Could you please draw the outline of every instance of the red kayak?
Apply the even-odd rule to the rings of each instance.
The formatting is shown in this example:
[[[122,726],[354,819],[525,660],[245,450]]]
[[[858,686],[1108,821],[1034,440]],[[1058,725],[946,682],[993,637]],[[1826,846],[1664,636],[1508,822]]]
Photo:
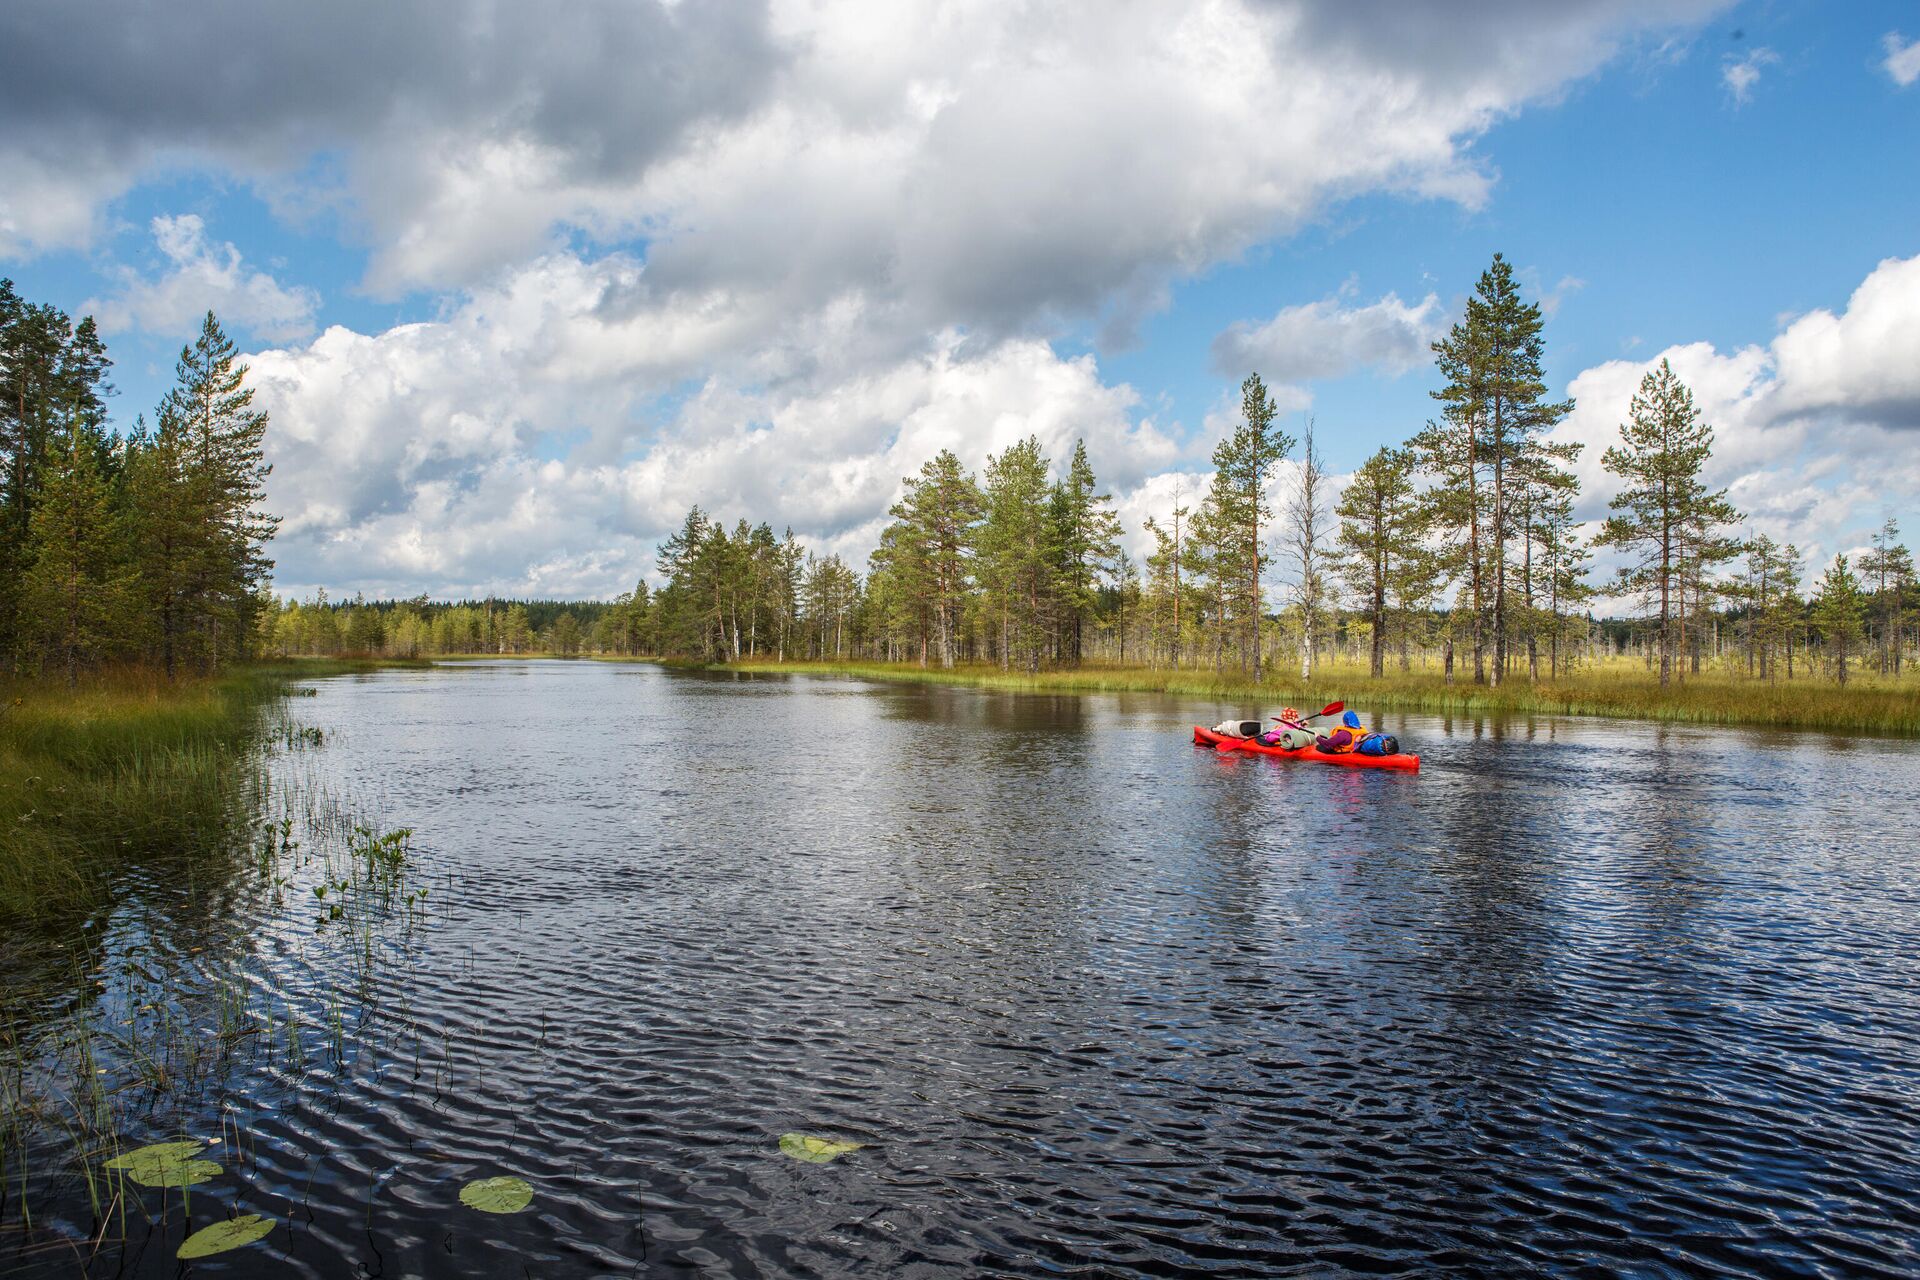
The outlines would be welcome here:
[[[1399,754],[1388,756],[1371,756],[1358,753],[1327,754],[1312,746],[1291,750],[1265,744],[1253,739],[1230,737],[1196,725],[1194,729],[1194,744],[1209,746],[1221,751],[1241,751],[1296,760],[1304,760],[1340,767],[1418,772],[1421,760],[1417,754]]]

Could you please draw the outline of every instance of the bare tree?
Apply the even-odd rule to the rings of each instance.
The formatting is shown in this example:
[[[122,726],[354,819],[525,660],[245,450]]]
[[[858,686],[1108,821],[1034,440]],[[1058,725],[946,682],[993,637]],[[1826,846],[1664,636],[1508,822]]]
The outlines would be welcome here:
[[[1298,577],[1293,594],[1302,616],[1301,681],[1310,680],[1315,647],[1316,625],[1324,601],[1325,583],[1322,548],[1331,521],[1326,510],[1327,489],[1323,458],[1316,452],[1314,419],[1307,422],[1298,486],[1288,507],[1285,539],[1286,549],[1297,567]]]

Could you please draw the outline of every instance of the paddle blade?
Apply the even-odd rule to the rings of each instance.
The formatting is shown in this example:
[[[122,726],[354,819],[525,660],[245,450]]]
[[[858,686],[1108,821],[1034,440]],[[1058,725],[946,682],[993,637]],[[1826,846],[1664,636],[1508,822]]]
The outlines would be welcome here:
[[[1336,701],[1325,707],[1315,718],[1325,717],[1338,714],[1344,710],[1345,706],[1344,701]]]

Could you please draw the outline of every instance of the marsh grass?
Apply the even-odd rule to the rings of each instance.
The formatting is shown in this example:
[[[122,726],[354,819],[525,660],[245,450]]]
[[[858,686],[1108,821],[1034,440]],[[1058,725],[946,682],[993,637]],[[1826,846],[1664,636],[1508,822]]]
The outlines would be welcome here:
[[[167,1214],[167,1200],[130,1188],[106,1163],[132,1145],[218,1128],[236,1159],[243,1147],[237,1113],[263,1065],[281,1079],[344,1078],[360,1052],[382,1052],[379,1035],[362,1033],[375,1012],[375,969],[409,948],[425,907],[408,830],[387,830],[329,791],[299,753],[323,749],[323,737],[295,722],[283,697],[290,679],[370,667],[323,661],[255,668],[217,680],[175,685],[127,674],[79,689],[8,688],[0,731],[0,1099],[0,1241],[22,1255],[46,1247],[90,1254],[128,1233],[128,1220]],[[69,1224],[81,1205],[94,1223],[84,1240],[35,1220],[36,1204],[60,1205]],[[255,946],[266,932],[280,938],[272,963]]]
[[[0,921],[11,927],[66,929],[101,904],[110,878],[127,867],[160,858],[178,859],[221,849],[229,842],[230,818],[262,784],[248,750],[273,723],[272,712],[291,679],[367,669],[373,665],[320,661],[252,667],[215,679],[170,683],[148,671],[107,675],[73,690],[54,684],[0,684]],[[318,732],[281,723],[289,745],[320,745]]]
[[[1376,681],[1358,664],[1335,663],[1318,667],[1311,682],[1303,686],[1296,672],[1281,671],[1257,687],[1235,674],[1097,664],[1030,675],[987,665],[964,665],[948,671],[909,664],[744,661],[716,669],[844,675],[879,680],[978,687],[1030,693],[1139,692],[1178,695],[1218,702],[1222,716],[1290,703],[1306,710],[1339,698],[1361,707],[1465,714],[1543,714],[1608,716],[1664,721],[1920,736],[1920,679],[1883,680],[1871,675],[1858,676],[1845,687],[1811,679],[1771,682],[1720,672],[1702,673],[1664,692],[1639,662],[1621,661],[1596,664],[1555,682],[1531,683],[1521,676],[1493,689],[1457,679],[1450,685],[1439,670],[1392,671]]]

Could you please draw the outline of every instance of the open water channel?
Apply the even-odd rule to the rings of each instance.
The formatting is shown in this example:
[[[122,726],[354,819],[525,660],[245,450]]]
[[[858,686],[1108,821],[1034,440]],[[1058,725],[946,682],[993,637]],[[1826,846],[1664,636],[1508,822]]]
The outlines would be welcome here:
[[[222,1174],[189,1191],[150,1191],[106,1233],[47,1137],[31,1230],[10,1214],[0,1256],[25,1273],[173,1276],[182,1235],[239,1209],[276,1220],[264,1242],[196,1264],[194,1274],[340,1276],[918,1276],[1635,1275],[1912,1276],[1920,1244],[1920,743],[1588,720],[1374,717],[1426,761],[1418,776],[1337,770],[1194,749],[1187,726],[1256,710],[1136,695],[1029,696],[815,678],[713,676],[598,663],[507,662],[324,680],[292,712],[322,740],[266,762],[282,811],[316,822],[313,798],[413,835],[404,885],[328,919],[327,868],[301,857],[297,828],[224,883],[131,879],[96,930],[97,988],[50,1003],[37,1022],[136,1026],[156,1002],[118,983],[178,975],[186,988],[244,984],[224,1045],[184,1113],[155,1103],[119,1118],[126,1144],[215,1135]],[[496,1217],[458,1202],[466,1181],[500,1174],[533,1187],[526,1211]],[[778,1138],[793,1131],[865,1144],[827,1164],[785,1158]]]

